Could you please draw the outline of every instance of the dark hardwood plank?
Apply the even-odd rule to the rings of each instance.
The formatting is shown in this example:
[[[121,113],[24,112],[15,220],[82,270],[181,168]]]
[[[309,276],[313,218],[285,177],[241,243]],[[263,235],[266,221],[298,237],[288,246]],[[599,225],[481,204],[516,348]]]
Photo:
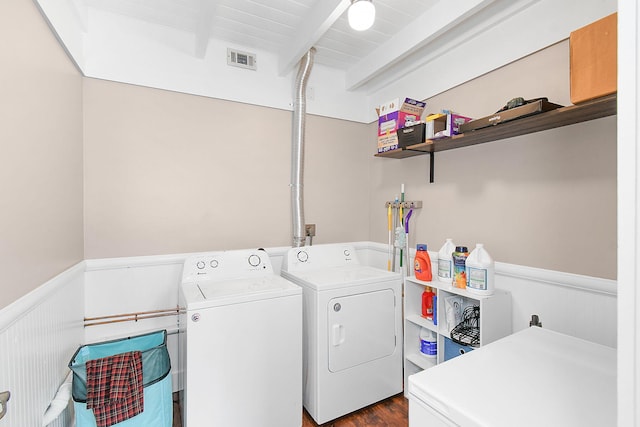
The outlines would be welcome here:
[[[389,398],[337,419],[321,425],[323,427],[408,427],[408,402],[402,393]],[[306,411],[303,411],[303,422],[302,427],[319,427]]]
[[[173,395],[173,427],[182,427],[181,410],[181,408],[179,402],[178,392],[174,392]]]

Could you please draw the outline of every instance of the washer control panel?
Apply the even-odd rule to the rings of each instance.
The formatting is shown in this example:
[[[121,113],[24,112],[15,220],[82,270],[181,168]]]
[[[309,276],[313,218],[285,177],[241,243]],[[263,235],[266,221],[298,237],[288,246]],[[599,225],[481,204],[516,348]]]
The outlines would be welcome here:
[[[237,278],[258,277],[274,274],[271,262],[268,253],[260,248],[256,250],[238,250],[215,252],[193,256],[186,259],[183,268],[182,283],[210,280],[224,280]]]

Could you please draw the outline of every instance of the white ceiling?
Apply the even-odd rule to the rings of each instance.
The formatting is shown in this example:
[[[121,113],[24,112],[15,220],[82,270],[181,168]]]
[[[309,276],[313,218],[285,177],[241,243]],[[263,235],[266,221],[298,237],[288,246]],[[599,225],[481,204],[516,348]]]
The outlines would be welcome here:
[[[290,72],[309,48],[316,47],[315,63],[351,73],[347,89],[355,89],[377,76],[389,72],[389,64],[399,62],[415,50],[423,47],[428,41],[457,26],[473,15],[495,2],[495,0],[458,0],[454,2],[443,0],[374,0],[376,20],[372,28],[361,33],[349,27],[346,13],[351,0],[73,0],[78,8],[104,12],[146,23],[163,26],[194,35],[194,56],[202,58],[206,53],[208,44],[213,38],[235,45],[245,46],[277,55],[280,76]]]
[[[308,111],[313,114],[365,122],[375,121],[375,107],[394,98],[406,96],[418,99],[427,98],[567,38],[571,31],[615,11],[618,0],[373,0],[376,10],[376,21],[370,30],[358,32],[349,28],[346,15],[351,0],[34,0],[84,76],[283,109],[292,109],[292,83],[299,60],[313,46],[316,50],[314,63],[320,65],[312,72]],[[226,48],[257,53],[258,72],[226,66]]]
[[[195,34],[199,49],[195,51],[203,56],[208,39],[213,38],[244,46],[252,46],[260,50],[278,54],[284,62],[290,62],[292,56],[298,59],[301,55],[293,49],[305,44],[304,52],[312,45],[317,48],[316,62],[329,66],[345,70],[362,59],[383,43],[391,39],[405,26],[430,9],[438,0],[374,0],[378,18],[373,27],[365,32],[358,32],[349,27],[345,16],[350,0],[151,0],[86,0],[89,7],[189,32]]]

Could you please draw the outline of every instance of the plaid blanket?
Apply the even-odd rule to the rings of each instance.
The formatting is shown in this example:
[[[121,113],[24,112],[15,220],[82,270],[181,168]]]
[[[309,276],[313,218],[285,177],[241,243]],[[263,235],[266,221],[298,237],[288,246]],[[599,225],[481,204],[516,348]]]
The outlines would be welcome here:
[[[141,351],[133,351],[99,359],[91,360],[86,363],[87,383],[87,396],[86,407],[93,410],[97,427],[107,427],[126,420],[143,412],[144,408]]]

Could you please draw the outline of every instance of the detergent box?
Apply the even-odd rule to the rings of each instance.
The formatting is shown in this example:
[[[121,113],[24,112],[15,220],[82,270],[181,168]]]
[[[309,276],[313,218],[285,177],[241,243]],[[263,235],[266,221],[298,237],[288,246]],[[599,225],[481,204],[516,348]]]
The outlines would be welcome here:
[[[399,97],[382,105],[376,109],[378,116],[378,153],[384,152],[398,148],[398,137],[397,133],[398,129],[417,124],[420,120],[423,111],[426,105],[424,102],[415,100],[410,98],[405,98],[401,104]]]
[[[441,113],[436,114],[430,114],[425,117],[425,138],[428,140],[433,139],[436,134],[446,129],[446,118],[447,114]]]
[[[425,118],[426,128],[425,135],[426,139],[437,139],[449,137],[462,133],[459,128],[463,123],[471,121],[473,119],[457,114],[448,112],[446,113],[434,114],[430,115]]]

